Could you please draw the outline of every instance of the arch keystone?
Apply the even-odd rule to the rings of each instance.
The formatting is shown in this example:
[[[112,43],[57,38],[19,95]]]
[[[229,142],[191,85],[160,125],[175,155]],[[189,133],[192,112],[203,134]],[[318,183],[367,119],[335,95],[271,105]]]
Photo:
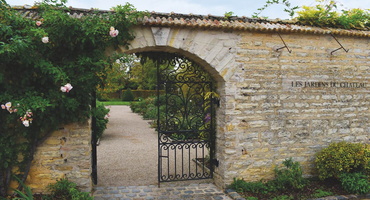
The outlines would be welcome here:
[[[154,38],[156,46],[163,46],[167,45],[167,43],[169,36],[170,32],[170,28],[162,27],[151,27],[151,28]]]

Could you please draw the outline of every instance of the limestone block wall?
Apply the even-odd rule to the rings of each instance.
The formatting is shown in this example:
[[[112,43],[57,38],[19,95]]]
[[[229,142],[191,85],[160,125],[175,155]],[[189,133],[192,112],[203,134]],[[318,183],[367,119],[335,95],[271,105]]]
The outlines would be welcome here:
[[[75,123],[73,124],[66,125],[54,132],[41,144],[37,148],[30,172],[26,182],[33,190],[35,192],[41,192],[45,193],[47,185],[51,183],[55,183],[58,179],[65,178],[77,184],[82,191],[89,192],[92,190],[91,170],[91,148],[90,141],[91,139],[90,124],[88,123],[79,124]]]
[[[225,118],[219,124],[219,133],[223,134],[218,144],[218,157],[221,164],[218,170],[222,176],[224,185],[231,183],[235,176],[249,181],[273,178],[273,168],[284,160],[291,157],[303,165],[305,175],[314,175],[314,156],[316,152],[334,142],[342,141],[368,143],[370,130],[370,95],[369,91],[370,81],[370,55],[369,40],[365,38],[344,37],[338,36],[338,39],[345,48],[350,50],[346,53],[343,49],[330,53],[341,46],[329,35],[281,34],[291,52],[286,49],[274,50],[284,45],[277,33],[244,32],[239,34],[242,39],[238,42],[236,60],[237,64],[230,66],[235,72],[230,78],[225,80],[225,92],[221,109],[225,112]]]
[[[284,160],[291,157],[303,165],[305,176],[314,175],[314,157],[317,152],[331,143],[341,141],[368,143],[370,130],[369,121],[370,116],[369,107],[370,51],[368,38],[336,35],[336,39],[345,47],[346,52],[330,34],[281,33],[281,39],[277,32],[256,31],[214,30],[178,27],[136,27],[134,30],[136,37],[131,43],[129,50],[121,50],[131,53],[146,51],[159,51],[179,53],[198,63],[214,76],[218,86],[217,91],[221,97],[221,103],[217,111],[216,156],[220,165],[215,169],[214,180],[216,184],[223,187],[232,182],[233,178],[243,178],[250,181],[273,178],[273,168]],[[285,41],[288,48],[284,48]]]

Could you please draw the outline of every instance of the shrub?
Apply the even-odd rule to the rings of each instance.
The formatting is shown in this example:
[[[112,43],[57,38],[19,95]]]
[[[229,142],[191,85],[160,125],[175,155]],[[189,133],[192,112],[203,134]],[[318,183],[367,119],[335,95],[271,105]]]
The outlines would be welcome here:
[[[143,118],[146,119],[157,119],[158,110],[157,106],[151,104],[149,105],[148,105],[146,110],[144,114],[143,113]]]
[[[325,191],[320,189],[316,189],[318,190],[315,190],[315,192],[312,196],[315,198],[319,198],[324,197],[331,196],[334,194],[331,192]]]
[[[143,99],[139,99],[139,101],[133,102],[131,102],[130,107],[132,111],[132,112],[142,114],[142,115],[146,112],[147,108],[154,105],[155,98],[154,97],[150,97],[150,98]]]
[[[333,177],[338,179],[342,173],[346,173],[353,172],[368,171],[369,167],[370,155],[370,151],[367,145],[356,143],[340,142],[331,144],[326,148],[322,149],[316,156],[315,164],[319,174],[319,178],[323,180],[327,178]]]
[[[95,130],[97,138],[96,138],[97,140],[100,139],[103,134],[104,130],[107,128],[107,124],[109,120],[108,118],[108,114],[110,110],[111,109],[106,108],[103,104],[98,104],[94,110],[92,111],[92,115],[95,117],[96,121],[96,125]]]
[[[44,196],[43,199],[49,200],[56,199],[60,199],[81,200],[91,200],[95,199],[88,194],[90,193],[79,191],[75,183],[68,181],[70,180],[64,179],[59,179],[55,184],[51,184],[47,187],[50,193],[50,195]]]
[[[369,192],[370,192],[370,186],[369,182],[367,178],[369,178],[367,176],[360,172],[355,172],[357,173],[344,173],[340,175],[340,180],[343,187],[347,192],[357,194],[365,194]]]
[[[280,169],[277,166],[275,169],[275,179],[274,181],[277,189],[301,189],[306,185],[306,181],[303,177],[302,174],[302,170],[300,165],[299,162],[293,162],[293,158],[290,158],[283,161],[284,168]]]
[[[131,90],[132,89],[127,89],[123,94],[122,100],[125,101],[133,101],[134,100],[134,96]]]
[[[275,190],[267,185],[269,184],[266,184],[260,181],[256,182],[247,182],[243,180],[245,179],[237,179],[235,177],[232,183],[229,187],[229,188],[233,189],[238,192],[242,193],[245,192],[249,192],[261,194],[266,194],[273,191]]]

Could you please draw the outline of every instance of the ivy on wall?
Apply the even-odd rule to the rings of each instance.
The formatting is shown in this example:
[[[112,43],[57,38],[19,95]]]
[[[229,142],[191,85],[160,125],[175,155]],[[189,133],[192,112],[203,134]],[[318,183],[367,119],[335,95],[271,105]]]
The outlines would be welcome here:
[[[66,123],[87,121],[91,114],[90,104],[92,100],[91,94],[105,76],[108,68],[119,55],[113,55],[107,56],[106,51],[107,47],[127,46],[128,42],[134,38],[129,28],[136,23],[136,19],[145,13],[139,12],[130,4],[115,7],[113,12],[99,13],[92,10],[79,17],[72,17],[69,9],[65,6],[66,0],[46,0],[35,7],[38,14],[38,19],[25,18],[20,13],[9,6],[5,0],[0,0],[0,103],[1,107],[0,112],[0,196],[4,196],[8,189],[11,173],[20,174],[24,182],[28,172],[35,148],[40,141],[51,131]]]

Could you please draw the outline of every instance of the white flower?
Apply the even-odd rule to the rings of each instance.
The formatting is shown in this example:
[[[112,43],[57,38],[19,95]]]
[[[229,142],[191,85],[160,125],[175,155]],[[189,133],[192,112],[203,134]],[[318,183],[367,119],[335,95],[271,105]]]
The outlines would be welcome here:
[[[22,121],[22,122],[25,127],[29,127],[29,120],[26,120]]]
[[[12,105],[12,103],[11,102],[7,102],[5,105],[6,109],[9,109]]]
[[[49,37],[43,37],[42,40],[43,43],[48,43],[49,41]]]

